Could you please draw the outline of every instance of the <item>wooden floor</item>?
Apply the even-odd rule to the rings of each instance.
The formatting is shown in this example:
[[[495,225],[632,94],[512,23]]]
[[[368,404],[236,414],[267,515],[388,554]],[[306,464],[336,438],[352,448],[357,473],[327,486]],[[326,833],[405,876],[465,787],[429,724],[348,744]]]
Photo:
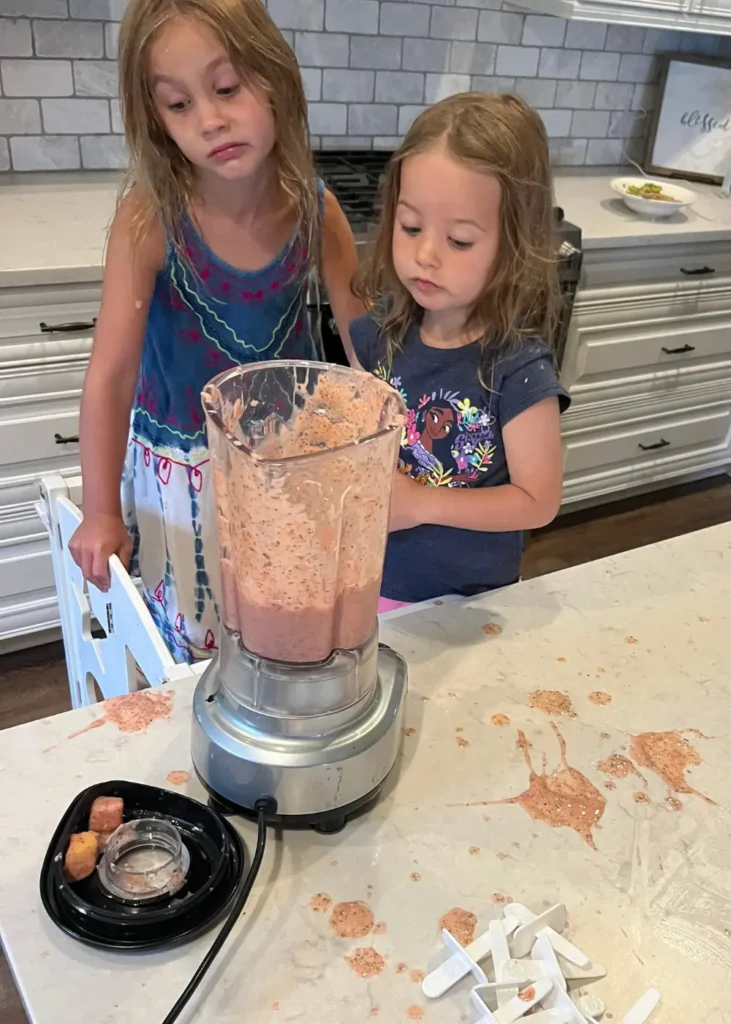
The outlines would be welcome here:
[[[601,509],[563,516],[549,527],[534,534],[528,541],[523,564],[523,578],[532,578],[731,520],[731,482],[726,476],[607,506]],[[25,651],[0,656],[0,730],[67,710],[70,706],[62,644],[55,643]],[[27,1020],[5,961],[0,954],[0,1024],[27,1024]]]

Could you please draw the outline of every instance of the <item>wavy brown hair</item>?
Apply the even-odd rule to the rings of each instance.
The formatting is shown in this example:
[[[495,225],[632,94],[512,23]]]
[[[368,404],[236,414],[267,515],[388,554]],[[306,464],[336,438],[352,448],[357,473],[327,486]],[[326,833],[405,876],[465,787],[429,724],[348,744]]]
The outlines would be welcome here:
[[[391,353],[402,344],[410,324],[421,321],[422,310],[396,275],[392,249],[403,162],[440,144],[454,160],[479,172],[497,177],[501,187],[499,248],[489,277],[467,320],[466,330],[480,334],[485,355],[534,337],[551,340],[559,306],[553,197],[547,136],[541,118],[517,96],[470,92],[452,96],[427,109],[416,119],[399,150],[393,156],[382,183],[382,212],[370,256],[357,278],[353,289],[370,307],[387,339]]]
[[[310,255],[314,254],[319,217],[315,170],[311,153],[306,102],[301,76],[295,56],[260,0],[131,0],[121,25],[119,45],[120,101],[130,162],[124,189],[139,185],[141,206],[135,226],[141,234],[154,220],[158,220],[182,252],[182,217],[191,204],[196,185],[196,170],[166,133],[158,116],[149,83],[149,49],[163,27],[177,18],[193,18],[213,31],[224,46],[234,67],[246,83],[262,91],[271,105],[277,132],[274,154],[280,185],[295,203],[302,233],[308,242]]]

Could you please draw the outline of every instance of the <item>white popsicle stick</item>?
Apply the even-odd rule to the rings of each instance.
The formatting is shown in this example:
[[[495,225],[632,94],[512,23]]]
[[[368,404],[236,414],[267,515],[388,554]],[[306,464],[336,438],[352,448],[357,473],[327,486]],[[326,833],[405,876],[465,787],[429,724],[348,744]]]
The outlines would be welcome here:
[[[567,983],[558,960],[549,935],[544,932],[537,936],[531,954],[534,960],[541,961],[546,971],[546,975],[553,981],[554,985],[565,991],[567,990]]]
[[[625,1015],[622,1020],[622,1024],[642,1024],[646,1021],[657,1006],[660,1000],[660,994],[657,989],[651,988],[639,999]]]
[[[510,954],[507,937],[502,920],[498,919],[490,922],[489,929],[495,978],[498,983],[511,980],[505,973],[505,968],[510,958]],[[508,988],[497,988],[496,993],[498,1007],[502,1006],[518,995],[518,984]]]
[[[566,1013],[556,1009],[549,1009],[547,1010],[541,1010],[534,1013],[530,1016],[530,1024],[570,1024],[570,1019]]]
[[[599,962],[591,962],[585,967],[579,967],[565,960],[559,960],[559,964],[562,972],[568,983],[576,983],[599,980],[607,976],[607,967]]]
[[[486,984],[487,978],[478,963],[492,952],[491,940],[489,931],[483,934],[467,947],[462,947],[447,930],[443,930],[442,935],[443,941],[452,955],[433,971],[426,976],[422,983],[422,992],[428,998],[437,998],[446,992],[464,977],[471,973],[478,984]],[[505,935],[510,935],[520,926],[517,917],[507,916],[501,922]]]
[[[603,1000],[597,996],[592,994],[584,994],[586,995],[577,996],[574,1001],[576,1006],[585,1017],[589,1020],[595,1020],[602,1017],[606,1011],[606,1006]]]
[[[523,1016],[538,1003],[545,999],[553,986],[549,979],[541,979],[528,989],[524,989],[516,996],[499,1008],[493,1013],[486,1004],[481,994],[481,987],[475,987],[470,994],[470,999],[473,1005],[480,1015],[480,1020],[486,1024],[512,1024]]]
[[[504,977],[507,979],[513,979],[518,983],[522,985],[529,984],[538,979],[549,976],[548,972],[544,963],[537,959],[531,959],[527,958],[518,960],[513,958],[507,961],[504,967]]]
[[[547,934],[555,951],[577,966],[586,967],[590,962],[589,957],[560,934],[566,926],[566,915],[565,904],[556,904],[537,916],[522,904],[512,903],[505,906],[505,912],[518,917],[522,925],[515,934],[511,943],[514,956],[520,958],[527,955],[536,936],[542,931]]]
[[[587,1020],[567,993],[553,984],[551,990],[542,1003],[545,1008],[561,1010],[568,1016],[568,1024],[587,1024]]]

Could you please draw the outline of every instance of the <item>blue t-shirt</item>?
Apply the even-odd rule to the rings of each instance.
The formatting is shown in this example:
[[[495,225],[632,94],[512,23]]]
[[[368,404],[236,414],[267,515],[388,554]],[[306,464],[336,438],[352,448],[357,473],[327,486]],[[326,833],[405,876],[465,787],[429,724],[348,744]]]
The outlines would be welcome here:
[[[366,315],[351,324],[350,335],[362,367],[387,381],[402,394],[408,413],[400,453],[400,467],[412,477],[429,486],[478,487],[505,485],[510,480],[501,431],[509,421],[548,396],[557,396],[562,412],[569,406],[569,397],[558,381],[550,349],[536,340],[487,361],[482,356],[484,387],[479,378],[480,348],[478,342],[458,349],[439,349],[423,344],[418,326],[412,327],[389,367],[386,342],[376,322]],[[416,602],[452,593],[468,596],[513,583],[518,579],[523,543],[522,532],[483,532],[431,524],[389,534],[381,594],[395,601]]]

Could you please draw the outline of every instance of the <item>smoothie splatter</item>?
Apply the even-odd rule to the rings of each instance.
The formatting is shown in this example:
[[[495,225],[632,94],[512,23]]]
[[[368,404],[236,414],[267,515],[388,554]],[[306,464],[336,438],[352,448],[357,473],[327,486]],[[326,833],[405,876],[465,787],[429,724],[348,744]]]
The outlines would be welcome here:
[[[354,972],[361,977],[366,979],[374,977],[382,972],[385,966],[385,960],[377,951],[371,948],[357,948],[350,956],[346,957],[346,961]]]
[[[413,1005],[408,1008],[406,1016],[408,1020],[422,1020],[424,1015],[423,1009],[419,1006]]]
[[[645,781],[643,777],[631,760],[622,754],[613,754],[597,763],[596,767],[602,773],[616,779],[623,779],[631,775],[634,775]]]
[[[474,939],[477,922],[477,916],[472,912],[459,908],[453,908],[441,917],[439,924],[439,931],[446,930],[463,946],[468,946]]]
[[[638,764],[655,772],[667,785],[671,792],[697,795],[710,804],[715,802],[689,785],[685,778],[685,772],[688,768],[699,766],[702,762],[696,750],[682,734],[686,733],[698,739],[707,738],[697,730],[688,729],[662,732],[649,732],[631,737],[631,754]]]
[[[611,703],[612,697],[610,694],[602,691],[594,691],[590,693],[588,698],[590,702],[600,706],[605,706]]]
[[[491,636],[498,636],[502,634],[503,630],[501,626],[497,623],[493,622],[489,622],[482,626],[482,630],[486,635]]]
[[[179,786],[186,784],[189,780],[190,776],[187,771],[179,770],[173,770],[167,776],[167,782],[172,785]]]
[[[570,715],[573,711],[572,701],[568,693],[554,690],[539,690],[533,691],[530,696],[530,707],[541,711],[549,715]]]
[[[457,745],[461,748],[466,748],[470,745],[469,741],[459,734],[456,738]]]
[[[533,818],[554,827],[568,827],[574,829],[592,849],[596,849],[591,829],[598,828],[606,805],[606,799],[582,773],[568,764],[566,754],[566,742],[554,722],[550,724],[555,733],[560,747],[562,768],[551,774],[537,774],[534,770],[530,753],[532,746],[523,732],[519,730],[517,745],[522,751],[529,770],[529,788],[517,796],[497,801],[489,801],[490,804],[518,804]]]
[[[174,692],[159,692],[144,690],[109,699],[102,704],[103,715],[82,729],[69,735],[67,739],[72,739],[109,723],[113,724],[122,732],[139,733],[144,732],[153,721],[169,717],[173,710]]]
[[[337,903],[333,908],[330,920],[331,929],[340,937],[349,939],[362,938],[371,933],[374,923],[374,916],[369,906],[361,901]]]
[[[311,898],[309,906],[313,912],[321,913],[325,913],[329,911],[333,902],[332,897],[326,893],[322,892],[316,894]]]
[[[507,715],[503,714],[496,714],[491,717],[491,725],[498,727],[507,727],[510,723],[510,719]]]

